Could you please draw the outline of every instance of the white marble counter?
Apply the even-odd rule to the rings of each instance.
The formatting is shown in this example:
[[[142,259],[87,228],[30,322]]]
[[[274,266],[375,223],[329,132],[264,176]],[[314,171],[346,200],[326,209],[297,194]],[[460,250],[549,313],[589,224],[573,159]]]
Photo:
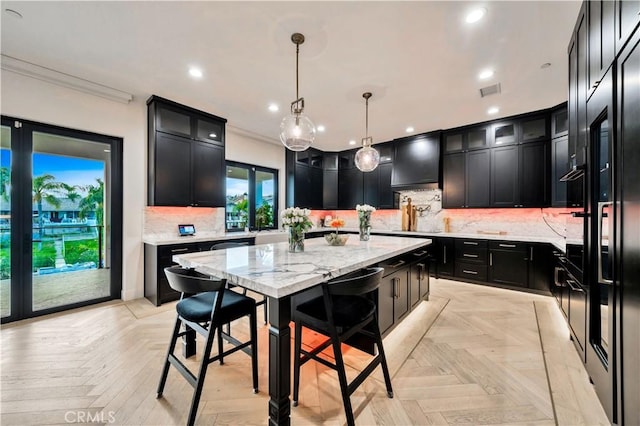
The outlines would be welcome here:
[[[311,238],[305,240],[305,251],[300,253],[288,253],[288,242],[240,247],[224,250],[175,255],[172,260],[185,267],[194,268],[200,272],[211,275],[226,278],[229,282],[275,298],[284,297],[309,288],[327,280],[423,247],[431,243],[431,239],[385,236],[375,235],[367,242],[362,242],[355,236],[351,236],[345,246],[329,246],[323,238]]]
[[[371,229],[371,235],[379,234],[405,236],[422,237],[428,238],[431,237],[443,237],[492,240],[526,242],[548,243],[563,251],[565,250],[565,239],[559,236],[555,237],[541,236],[527,236],[512,234],[499,235],[493,234],[465,233],[455,233],[410,231],[393,230],[375,229]],[[359,229],[353,228],[341,228],[339,232],[357,233]],[[310,232],[317,231],[334,231],[334,228],[324,227],[326,228],[315,228]]]
[[[181,237],[174,234],[156,234],[143,236],[142,243],[159,246],[162,245],[181,244],[195,242],[201,242],[217,240],[230,240],[246,238],[253,238],[260,234],[271,234],[275,233],[282,234],[285,232],[281,230],[267,230],[269,231],[236,232],[221,233],[207,232],[202,232],[192,236]]]

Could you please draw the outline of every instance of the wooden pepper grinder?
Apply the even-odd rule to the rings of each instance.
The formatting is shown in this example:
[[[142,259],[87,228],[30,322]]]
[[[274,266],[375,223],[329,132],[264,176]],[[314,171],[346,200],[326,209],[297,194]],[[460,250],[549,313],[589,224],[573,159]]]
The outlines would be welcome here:
[[[406,205],[402,207],[402,230],[405,231],[410,231],[411,229],[411,214],[413,209],[412,205],[412,201],[411,198],[407,198],[407,203]]]

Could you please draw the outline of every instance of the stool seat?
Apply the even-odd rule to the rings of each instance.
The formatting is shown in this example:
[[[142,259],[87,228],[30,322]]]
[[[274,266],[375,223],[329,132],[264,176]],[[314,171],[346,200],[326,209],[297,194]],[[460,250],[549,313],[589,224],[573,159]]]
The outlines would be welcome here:
[[[217,292],[205,292],[181,300],[176,306],[176,310],[181,317],[189,321],[198,322],[205,322],[210,320]],[[221,307],[218,313],[217,320],[221,323],[225,323],[230,322],[250,314],[254,305],[254,300],[236,292],[224,289]]]

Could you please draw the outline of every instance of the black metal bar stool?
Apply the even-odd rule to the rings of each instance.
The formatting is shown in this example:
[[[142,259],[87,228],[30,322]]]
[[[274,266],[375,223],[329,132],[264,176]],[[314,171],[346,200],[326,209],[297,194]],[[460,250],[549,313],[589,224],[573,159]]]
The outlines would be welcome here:
[[[384,268],[368,268],[322,284],[323,295],[302,303],[293,309],[292,315],[295,325],[295,340],[293,405],[297,407],[301,365],[312,359],[337,371],[348,425],[354,425],[355,421],[350,400],[350,396],[374,370],[377,366],[381,365],[389,398],[393,397],[391,381],[378,324],[376,304],[368,295],[376,290],[380,284]],[[340,344],[356,333],[360,333],[374,339],[378,353],[360,373],[348,384]],[[301,348],[303,326],[329,337],[327,341],[308,351]],[[318,355],[329,346],[333,347],[335,364]]]
[[[224,357],[241,350],[252,357],[253,393],[258,392],[256,307],[254,299],[225,289],[226,280],[208,276],[189,269],[175,266],[164,269],[171,288],[182,293],[181,299],[176,306],[177,316],[157,393],[158,399],[162,396],[170,365],[173,365],[194,388],[193,396],[187,424],[194,425],[208,365],[218,360],[222,365]],[[186,335],[194,330],[204,336],[206,340],[198,375],[194,375],[173,353],[179,337]],[[222,332],[222,325],[243,317],[249,315],[250,333],[250,341],[242,342]],[[218,353],[214,358],[210,355],[217,329]],[[223,338],[235,346],[223,352]],[[186,331],[180,332],[181,325],[185,326]]]

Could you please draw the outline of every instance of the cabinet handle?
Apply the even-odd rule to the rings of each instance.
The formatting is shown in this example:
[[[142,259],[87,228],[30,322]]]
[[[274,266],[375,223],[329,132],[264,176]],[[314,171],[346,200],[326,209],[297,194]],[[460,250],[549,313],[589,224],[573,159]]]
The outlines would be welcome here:
[[[478,244],[477,242],[465,241],[462,243],[465,245],[472,245],[477,246]]]
[[[188,248],[181,248],[177,249],[171,249],[171,252],[174,253],[181,252],[185,252],[189,250]]]
[[[399,260],[399,261],[392,265],[386,265],[390,268],[397,268],[401,266],[406,263],[404,260]]]
[[[444,251],[444,255],[443,264],[446,264],[447,262],[447,247],[445,246],[443,246]]]
[[[427,251],[425,250],[420,252],[414,253],[413,254],[414,256],[419,257],[423,256],[423,255],[427,254]]]
[[[419,278],[420,280],[424,279],[425,270],[426,270],[425,264],[421,263],[418,263],[419,269],[420,267]]]
[[[529,259],[532,263],[534,259],[533,258],[533,248],[531,245],[530,250],[530,259]]]
[[[464,253],[463,256],[464,257],[474,258],[478,258],[480,256],[478,255]]]
[[[463,268],[463,273],[475,275],[478,275],[478,272],[476,271],[464,270]]]
[[[492,253],[489,253],[489,262],[490,260],[489,265],[492,266],[493,264],[493,258]]]
[[[604,211],[605,207],[609,206],[613,206],[613,202],[598,202],[597,221],[597,240],[596,244],[597,256],[597,271],[598,283],[607,284],[613,284],[613,281],[605,278],[603,273],[602,260],[602,248],[603,226],[603,218],[606,217]],[[609,227],[613,222],[613,217],[609,221]],[[613,235],[613,233],[609,231],[609,235]]]
[[[516,246],[515,244],[501,244],[503,243],[499,244],[500,247],[513,248],[517,247]]]

